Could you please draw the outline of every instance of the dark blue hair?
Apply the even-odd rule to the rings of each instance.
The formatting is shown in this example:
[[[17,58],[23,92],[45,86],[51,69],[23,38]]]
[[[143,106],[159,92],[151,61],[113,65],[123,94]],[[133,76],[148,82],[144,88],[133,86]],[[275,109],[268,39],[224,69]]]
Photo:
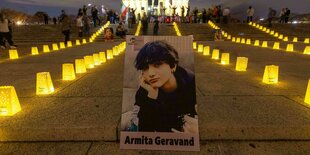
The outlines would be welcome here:
[[[136,57],[135,62],[135,68],[138,70],[142,70],[147,69],[149,64],[156,64],[164,62],[168,64],[171,68],[175,67],[176,64],[178,64],[179,57],[177,52],[172,46],[167,43],[163,41],[153,41],[155,42],[150,42],[145,44],[140,50]]]

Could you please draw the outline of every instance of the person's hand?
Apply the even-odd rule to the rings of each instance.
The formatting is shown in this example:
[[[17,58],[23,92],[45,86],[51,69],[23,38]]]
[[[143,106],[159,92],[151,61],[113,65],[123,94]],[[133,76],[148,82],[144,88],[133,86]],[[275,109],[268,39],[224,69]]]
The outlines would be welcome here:
[[[187,115],[185,115],[184,118],[184,122],[185,122],[183,126],[183,128],[184,132],[189,133],[198,133],[198,119],[196,118],[191,117]]]
[[[184,123],[183,128],[183,132],[188,133],[196,133],[194,134],[198,133],[198,119],[196,118],[191,117],[187,115],[186,114],[183,118]],[[177,129],[172,128],[171,131],[174,132],[179,133],[182,131],[175,130]]]
[[[139,83],[141,87],[148,91],[148,97],[153,99],[157,99],[158,95],[158,88],[154,88],[149,84],[146,82],[142,75],[140,75],[139,78]]]

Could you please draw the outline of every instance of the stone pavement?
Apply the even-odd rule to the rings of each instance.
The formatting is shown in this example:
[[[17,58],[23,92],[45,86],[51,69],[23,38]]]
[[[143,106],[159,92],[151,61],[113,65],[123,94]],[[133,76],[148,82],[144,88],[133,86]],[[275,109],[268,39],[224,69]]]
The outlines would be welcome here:
[[[61,81],[61,65],[95,52],[104,51],[119,43],[117,42],[97,42],[37,56],[27,57],[18,60],[8,61],[0,63],[0,85],[11,85],[15,86],[23,110],[12,117],[0,117],[0,154],[306,154],[310,152],[310,110],[303,102],[307,82],[310,76],[310,57],[299,53],[288,53],[273,50],[226,42],[203,41],[198,43],[218,48],[231,54],[231,65],[223,66],[216,61],[195,52],[195,60],[196,82],[201,148],[200,152],[187,153],[164,151],[137,151],[119,150],[118,142],[119,136],[118,129],[121,113],[122,87],[124,63],[124,53],[108,62],[88,71],[84,74],[78,75],[75,81]],[[56,91],[53,95],[35,96],[35,74],[41,71],[50,71]],[[279,85],[265,85],[261,81],[265,64],[276,64],[280,65]],[[248,71],[240,73],[234,71],[234,65],[237,56],[245,56],[249,57]]]

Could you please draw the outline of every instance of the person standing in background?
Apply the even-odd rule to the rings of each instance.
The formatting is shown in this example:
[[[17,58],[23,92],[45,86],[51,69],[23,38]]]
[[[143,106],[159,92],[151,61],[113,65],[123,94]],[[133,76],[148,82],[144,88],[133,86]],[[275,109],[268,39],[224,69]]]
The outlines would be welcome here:
[[[143,35],[147,35],[148,25],[148,20],[145,12],[144,15],[145,16],[143,16],[141,21],[142,25],[142,27]]]
[[[87,15],[83,15],[82,19],[83,23],[83,27],[84,33],[86,36],[90,36],[90,20],[88,16]]]
[[[268,22],[268,27],[272,27],[272,21],[276,13],[276,11],[271,8],[269,8],[268,19],[267,18]]]
[[[158,35],[159,25],[159,23],[158,18],[155,18],[153,31],[153,35]]]
[[[3,50],[4,49],[6,48],[5,43],[5,41],[6,39],[10,46],[10,48],[16,48],[16,47],[13,42],[12,37],[12,29],[9,28],[9,21],[2,12],[1,14],[0,12],[0,46]]]
[[[77,16],[82,16],[84,14],[82,8],[79,8]]]
[[[78,29],[78,36],[81,37],[83,36],[83,25],[84,27],[83,22],[83,15],[81,14],[82,15],[78,15],[76,19],[76,25]]]
[[[207,12],[205,8],[204,8],[202,12],[202,19],[203,23],[206,23],[207,19]]]
[[[65,12],[63,9],[62,12],[60,19],[62,31],[62,35],[63,33],[65,37],[65,44],[67,47],[67,42],[70,40],[71,22],[69,17]]]
[[[84,15],[87,15],[87,9],[86,5],[83,5],[83,9],[82,10]]]
[[[285,18],[285,23],[288,23],[289,18],[290,14],[291,11],[287,8],[286,7]]]
[[[247,11],[247,23],[249,23],[251,21],[252,22],[254,14],[254,8],[251,7],[253,6],[249,6],[248,10]]]
[[[48,14],[45,13],[43,16],[44,17],[44,21],[45,25],[48,25],[48,19],[49,21],[48,17],[49,18]]]
[[[279,23],[285,23],[285,17],[286,9],[284,8],[283,7],[279,15],[280,18]]]
[[[228,7],[224,8],[223,13],[223,22],[224,24],[228,24],[228,20],[230,15],[230,9],[231,8]]]
[[[57,20],[56,17],[53,17],[53,22],[55,26],[57,24]]]
[[[98,16],[98,11],[96,7],[97,6],[93,6],[91,10],[91,14],[93,19],[94,28],[95,27],[97,26],[97,22],[98,20],[98,25],[100,25],[100,20]]]

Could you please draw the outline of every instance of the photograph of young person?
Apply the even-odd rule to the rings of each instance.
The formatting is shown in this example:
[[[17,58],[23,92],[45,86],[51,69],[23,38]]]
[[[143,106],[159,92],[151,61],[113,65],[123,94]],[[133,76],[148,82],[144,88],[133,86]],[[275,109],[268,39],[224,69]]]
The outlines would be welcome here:
[[[105,28],[104,31],[104,41],[113,41],[114,38],[113,33],[113,28]]]
[[[142,73],[139,77],[139,87],[135,96],[135,106],[139,106],[138,119],[138,131],[151,132],[177,132],[198,133],[198,119],[196,111],[195,77],[193,72],[178,65],[179,59],[178,53],[174,47],[163,41],[154,41],[145,44],[138,53],[135,59],[135,68]]]

